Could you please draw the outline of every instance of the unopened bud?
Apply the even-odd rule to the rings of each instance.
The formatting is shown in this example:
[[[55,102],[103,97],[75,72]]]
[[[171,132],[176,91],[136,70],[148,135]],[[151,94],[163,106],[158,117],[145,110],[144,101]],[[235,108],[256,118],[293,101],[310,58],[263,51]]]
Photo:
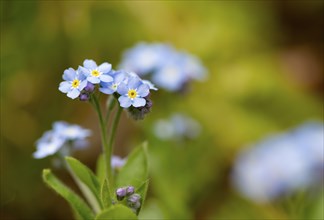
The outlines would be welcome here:
[[[88,101],[90,97],[89,96],[87,93],[82,93],[82,95],[81,93],[79,97],[80,101]]]
[[[124,188],[118,188],[116,191],[116,196],[118,201],[119,201],[123,200],[126,195],[126,188],[122,187]]]
[[[126,190],[127,197],[128,196],[129,196],[133,194],[134,194],[135,190],[136,189],[132,186],[128,186]]]
[[[93,92],[95,88],[95,85],[89,82],[87,82],[87,84],[85,88],[84,87],[84,91],[89,92]]]
[[[132,195],[127,198],[127,202],[130,207],[134,207],[138,205],[137,203],[139,203],[141,198],[139,194],[134,194]]]

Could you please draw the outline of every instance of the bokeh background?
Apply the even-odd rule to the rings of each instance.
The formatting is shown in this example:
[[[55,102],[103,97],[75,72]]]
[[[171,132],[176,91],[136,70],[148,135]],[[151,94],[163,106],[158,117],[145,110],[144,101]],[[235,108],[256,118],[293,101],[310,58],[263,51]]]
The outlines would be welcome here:
[[[142,218],[175,219],[289,219],[303,218],[292,214],[290,209],[285,206],[255,203],[244,198],[230,185],[229,176],[237,153],[248,144],[262,139],[270,134],[291,129],[308,120],[323,121],[323,72],[324,45],[323,20],[324,1],[118,1],[1,1],[1,219],[71,219],[72,215],[65,201],[44,185],[41,178],[42,168],[53,167],[53,158],[38,160],[31,158],[35,148],[35,141],[58,120],[76,123],[93,130],[90,147],[73,155],[94,169],[97,157],[100,152],[100,139],[97,119],[89,104],[69,99],[57,89],[64,69],[80,65],[86,58],[96,60],[99,64],[108,60],[115,68],[121,60],[123,51],[141,41],[169,43],[177,49],[194,54],[200,58],[208,72],[208,78],[203,82],[192,82],[186,94],[179,94],[162,91],[156,92],[152,97],[154,103],[153,110],[144,121],[135,122],[123,114],[116,141],[115,154],[125,157],[138,143],[148,140],[149,145],[151,172],[151,184],[148,199],[144,206]],[[201,127],[201,134],[193,140],[162,141],[156,138],[152,128],[155,120],[168,117],[175,112],[183,113],[198,121]],[[311,203],[303,214],[315,219],[323,216],[323,208],[315,209],[324,202],[320,200],[320,205]],[[76,191],[73,181],[63,169],[54,168],[54,172]]]

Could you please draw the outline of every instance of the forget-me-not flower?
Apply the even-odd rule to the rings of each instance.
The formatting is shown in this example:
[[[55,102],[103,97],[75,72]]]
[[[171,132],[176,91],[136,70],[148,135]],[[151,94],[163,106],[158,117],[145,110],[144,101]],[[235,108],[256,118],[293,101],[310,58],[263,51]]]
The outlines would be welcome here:
[[[291,193],[299,189],[304,189],[310,186],[315,185],[319,182],[323,181],[324,162],[323,158],[324,146],[324,128],[323,124],[317,123],[308,123],[292,131],[283,134],[275,135],[262,141],[254,146],[253,148],[247,149],[240,153],[235,163],[232,178],[234,185],[243,195],[257,202],[267,202],[282,195]]]
[[[111,160],[111,164],[112,168],[117,169],[121,169],[119,168],[123,167],[126,162],[126,158],[122,158],[118,156],[113,155]]]
[[[82,74],[81,74],[79,70],[74,70],[73,68],[69,68],[64,71],[63,78],[66,81],[61,82],[59,86],[59,90],[64,93],[67,93],[67,96],[73,99],[77,98],[80,94],[82,90],[86,87],[87,83],[86,77]]]
[[[186,115],[184,115],[180,113],[175,113],[168,119],[161,119],[155,122],[154,127],[154,133],[159,139],[164,140],[181,139],[186,138],[193,139],[197,137],[200,133],[201,131],[201,127],[199,123],[197,121],[190,117]]]
[[[127,73],[123,71],[112,71],[112,73],[113,81],[109,82],[102,82],[101,81],[99,90],[103,93],[108,94],[112,94],[116,92],[120,83],[124,81],[127,76]]]
[[[52,155],[60,151],[64,154],[71,148],[75,149],[82,148],[87,144],[86,139],[91,133],[91,131],[83,128],[77,125],[71,124],[61,121],[53,123],[53,129],[44,133],[42,137],[36,142],[36,152],[33,153],[34,158],[43,158],[47,156]]]
[[[144,97],[148,96],[149,92],[149,87],[147,84],[143,83],[139,77],[133,76],[129,76],[125,84],[125,82],[120,83],[119,88],[118,86],[117,92],[121,95],[118,99],[120,103],[120,107],[127,108],[131,106],[138,107],[142,107],[146,105],[146,100]]]
[[[161,66],[166,59],[168,59],[168,56],[172,53],[173,49],[172,47],[166,44],[161,44],[157,43],[153,44],[142,42],[136,45],[132,48],[128,50],[124,53],[122,62],[119,66],[129,72],[133,71],[137,73],[138,75],[142,76],[154,71]]]
[[[151,43],[153,44],[145,43],[140,43],[125,52],[120,67],[128,71],[133,71],[137,73],[141,76],[144,76],[148,79],[152,80],[153,83],[162,88],[169,91],[180,91],[185,88],[189,81],[194,80],[203,80],[206,76],[206,70],[203,66],[198,58],[190,54],[176,50],[167,44]]]
[[[106,62],[98,66],[97,65],[95,61],[86,59],[83,63],[83,67],[79,67],[82,72],[87,78],[88,81],[94,84],[98,84],[101,82],[109,82],[113,81],[113,78],[108,73],[111,71],[112,65]]]

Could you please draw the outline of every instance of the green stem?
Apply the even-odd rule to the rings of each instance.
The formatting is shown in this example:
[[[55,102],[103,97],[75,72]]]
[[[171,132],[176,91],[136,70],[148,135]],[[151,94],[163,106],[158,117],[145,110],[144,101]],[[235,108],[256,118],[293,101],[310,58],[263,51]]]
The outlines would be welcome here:
[[[107,127],[110,117],[111,113],[115,105],[116,101],[115,102],[115,98],[112,94],[111,96],[108,97],[110,98],[108,98],[106,106],[107,106],[107,111],[105,119],[105,123]]]
[[[113,146],[116,134],[116,132],[120,118],[123,108],[122,109],[119,105],[117,108],[118,108],[113,120],[111,130],[110,128],[109,143],[109,148],[111,151],[109,153],[110,157],[112,154]],[[111,184],[113,184],[112,180],[110,183]]]
[[[94,94],[91,99],[91,100],[96,111],[98,115],[99,119],[100,128],[101,132],[101,137],[103,149],[104,157],[105,164],[106,178],[108,181],[111,181],[112,177],[111,172],[111,156],[112,146],[108,144],[108,142],[106,126],[101,110],[100,105],[98,99]]]

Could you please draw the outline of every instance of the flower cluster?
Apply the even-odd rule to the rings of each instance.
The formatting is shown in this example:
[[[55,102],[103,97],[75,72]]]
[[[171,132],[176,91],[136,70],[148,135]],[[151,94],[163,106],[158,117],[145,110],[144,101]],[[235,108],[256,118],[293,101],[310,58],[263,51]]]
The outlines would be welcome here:
[[[161,119],[155,122],[154,127],[154,132],[155,136],[162,140],[168,140],[181,139],[185,138],[192,139],[196,138],[200,133],[201,129],[200,125],[197,121],[190,117],[179,113],[175,113],[168,119]]]
[[[271,137],[257,144],[252,148],[244,151],[239,155],[236,161],[232,177],[234,185],[247,197],[257,202],[265,202],[285,194],[291,193],[296,190],[310,186],[314,186],[319,182],[323,181],[324,165],[324,147],[323,143],[324,127],[322,123],[308,123],[292,131]]]
[[[139,194],[135,193],[135,188],[132,186],[129,186],[125,187],[117,188],[116,193],[116,197],[118,201],[122,201],[125,197],[128,208],[129,206],[136,214],[141,205],[141,197]]]
[[[70,68],[65,70],[63,74],[63,82],[60,83],[59,90],[64,93],[67,93],[67,96],[73,99],[78,98],[83,101],[89,100],[97,85],[98,85],[99,91],[105,94],[113,94],[117,97],[121,107],[126,108],[134,107],[135,108],[142,108],[147,107],[147,103],[151,104],[151,102],[148,98],[151,90],[157,90],[152,83],[146,80],[142,80],[138,75],[133,72],[129,72],[122,70],[115,71],[109,63],[105,62],[98,66],[94,60],[84,60],[83,66],[79,66],[77,70]]]
[[[120,67],[128,71],[133,71],[137,73],[141,76],[149,77],[156,85],[169,91],[178,91],[183,90],[190,80],[203,80],[206,76],[206,69],[202,65],[199,59],[194,56],[187,53],[177,51],[169,45],[165,44],[159,44],[139,43],[132,48],[126,51],[121,62]]]
[[[52,155],[59,151],[64,155],[68,155],[68,151],[74,149],[83,148],[87,145],[86,138],[91,135],[91,131],[83,128],[77,125],[72,124],[68,124],[67,122],[60,121],[53,124],[53,129],[45,132],[41,138],[36,142],[36,146],[37,150],[34,152],[33,157],[38,159],[43,158],[47,156]]]

